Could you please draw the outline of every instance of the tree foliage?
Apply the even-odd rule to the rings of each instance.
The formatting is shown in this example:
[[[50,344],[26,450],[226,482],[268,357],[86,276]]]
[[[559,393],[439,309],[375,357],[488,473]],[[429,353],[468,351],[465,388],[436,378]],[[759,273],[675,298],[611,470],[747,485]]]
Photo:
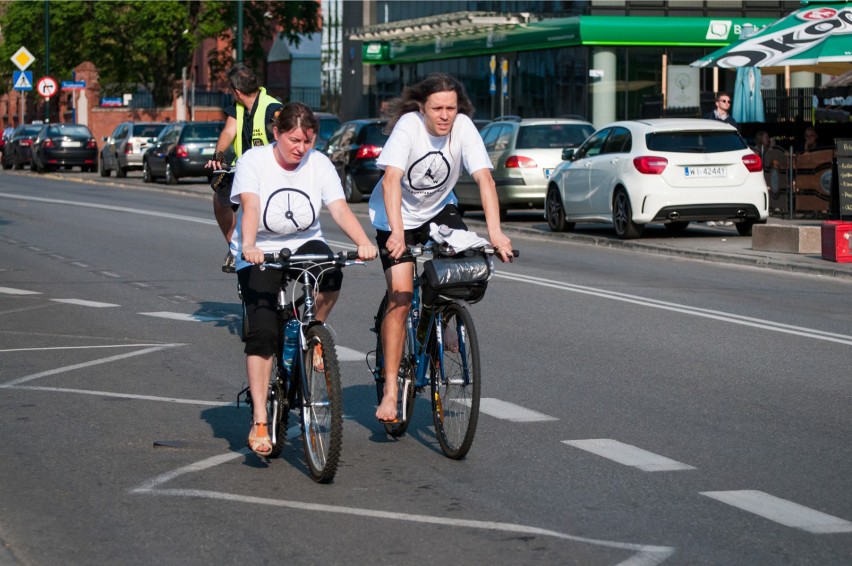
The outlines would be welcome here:
[[[268,0],[236,2],[226,1],[171,0],[153,2],[142,0],[107,1],[41,2],[15,0],[0,5],[0,28],[2,35],[0,46],[0,70],[4,79],[0,88],[5,92],[11,87],[12,64],[9,58],[23,45],[37,58],[30,70],[37,76],[46,71],[44,21],[47,13],[49,25],[49,73],[60,80],[70,80],[73,69],[83,61],[91,61],[98,69],[102,94],[109,95],[135,91],[139,85],[150,91],[158,105],[169,105],[175,87],[196,48],[208,37],[226,40],[227,49],[211,53],[210,66],[215,71],[221,71],[231,64],[236,36],[237,8],[243,8],[243,60],[253,68],[262,68],[265,57],[263,42],[273,39],[276,33],[298,44],[298,35],[320,30],[319,1],[313,0],[280,2]]]

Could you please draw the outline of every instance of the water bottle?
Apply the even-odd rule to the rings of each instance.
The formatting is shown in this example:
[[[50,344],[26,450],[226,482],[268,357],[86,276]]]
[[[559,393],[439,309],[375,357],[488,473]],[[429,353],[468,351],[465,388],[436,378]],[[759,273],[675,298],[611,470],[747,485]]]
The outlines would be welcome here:
[[[291,371],[293,360],[298,347],[300,324],[298,320],[294,317],[289,320],[285,325],[283,346],[282,359],[282,364],[288,377]]]

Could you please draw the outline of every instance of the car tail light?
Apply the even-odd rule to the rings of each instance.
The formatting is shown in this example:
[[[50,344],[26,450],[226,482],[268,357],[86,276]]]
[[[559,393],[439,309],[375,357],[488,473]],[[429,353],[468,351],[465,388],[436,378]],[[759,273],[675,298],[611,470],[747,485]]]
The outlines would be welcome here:
[[[185,145],[178,145],[175,149],[175,153],[176,157],[183,158],[187,158],[188,156],[188,151]]]
[[[54,144],[53,140],[49,139],[45,139],[45,140],[42,145],[43,148],[53,148],[55,144]]]
[[[641,156],[633,159],[634,168],[641,173],[657,175],[662,173],[665,169],[668,163],[667,158],[651,156]]]
[[[538,167],[536,162],[532,159],[527,157],[521,156],[510,156],[505,163],[505,168],[534,168]]]
[[[762,160],[759,155],[755,154],[749,154],[742,157],[743,162],[749,172],[761,172],[763,168]]]
[[[355,157],[358,159],[368,159],[377,158],[380,154],[382,150],[382,146],[370,145],[365,144],[359,147]]]
[[[132,143],[128,142],[125,146],[124,153],[127,154],[132,154],[133,152],[133,148]]]

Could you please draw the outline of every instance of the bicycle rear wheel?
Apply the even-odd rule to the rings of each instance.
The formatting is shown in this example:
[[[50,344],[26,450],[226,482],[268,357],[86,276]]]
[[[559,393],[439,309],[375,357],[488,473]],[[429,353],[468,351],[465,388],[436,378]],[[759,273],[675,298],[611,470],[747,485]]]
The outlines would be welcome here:
[[[328,329],[321,325],[313,325],[305,331],[307,350],[304,354],[302,367],[300,371],[304,377],[302,384],[302,436],[307,465],[314,480],[320,483],[328,483],[333,479],[337,469],[342,446],[342,397],[339,366],[333,339]]]
[[[458,460],[466,456],[472,445],[478,421],[481,389],[480,356],[475,328],[469,311],[460,304],[452,303],[443,308],[443,360],[439,358],[436,351],[430,358],[430,376],[433,418],[437,438],[442,450],[447,457]]]
[[[414,369],[411,362],[412,358],[407,337],[404,343],[403,353],[397,377],[398,381],[398,392],[397,413],[399,417],[399,422],[383,424],[385,430],[388,435],[395,437],[399,437],[406,433],[413,414],[415,394],[415,380]],[[387,293],[381,303],[376,318],[375,330],[377,335],[376,356],[376,364],[381,377],[376,380],[377,401],[380,405],[383,397],[385,373],[384,368],[385,364],[382,347],[382,338],[381,327],[387,304]]]
[[[280,455],[285,444],[289,414],[289,407],[286,397],[286,388],[283,369],[280,364],[280,359],[278,355],[273,355],[273,364],[267,396],[267,410],[269,431],[272,444],[272,450],[266,458],[274,458]]]

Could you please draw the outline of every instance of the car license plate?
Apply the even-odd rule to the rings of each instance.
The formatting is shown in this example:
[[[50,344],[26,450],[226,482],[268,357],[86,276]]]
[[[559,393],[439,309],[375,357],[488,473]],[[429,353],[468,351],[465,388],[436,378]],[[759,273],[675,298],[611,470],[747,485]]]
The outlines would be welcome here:
[[[82,146],[82,142],[76,141],[64,141],[66,142],[62,142],[62,146],[65,147],[80,147]]]
[[[684,173],[685,177],[701,177],[705,178],[720,177],[727,177],[727,168],[718,166],[703,166],[701,167],[684,167]]]
[[[213,155],[214,153],[214,149],[216,148],[211,147],[207,147],[209,148],[202,148],[200,153],[202,154],[200,155]]]

